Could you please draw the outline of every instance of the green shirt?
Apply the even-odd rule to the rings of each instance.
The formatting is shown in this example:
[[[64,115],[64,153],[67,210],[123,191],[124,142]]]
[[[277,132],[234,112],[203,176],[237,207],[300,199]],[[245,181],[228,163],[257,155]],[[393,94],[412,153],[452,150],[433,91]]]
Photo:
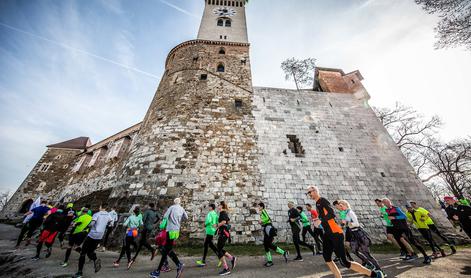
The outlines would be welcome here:
[[[88,231],[88,226],[92,220],[92,216],[91,216],[87,214],[82,214],[80,217],[76,218],[73,222],[76,224],[73,234],[76,234],[84,231]]]
[[[425,209],[421,207],[420,207],[416,210],[418,211],[422,213],[422,214],[425,218],[425,223],[428,225],[434,225],[434,223],[432,219],[431,219],[429,215],[429,211],[428,211]]]
[[[137,228],[143,225],[142,214],[140,214],[137,216],[134,214],[133,214],[127,218],[123,225],[126,227],[131,228]]]
[[[209,212],[206,217],[205,224],[206,234],[214,236],[216,232],[217,228],[216,228],[213,226],[218,224],[218,217],[217,213],[213,210]]]
[[[261,221],[261,225],[263,226],[271,223],[271,220],[266,210],[264,209],[263,209],[260,215]]]
[[[301,218],[301,222],[303,226],[303,227],[307,227],[310,226],[310,222],[308,218],[304,212],[302,211],[300,214]]]
[[[383,220],[383,225],[388,226],[386,227],[391,227],[393,226],[390,219],[388,217],[388,213],[386,211],[386,206],[382,206],[380,209],[381,215],[383,219],[382,222]]]
[[[406,214],[407,217],[410,222],[413,222],[414,226],[418,229],[429,229],[429,228],[426,222],[426,218],[428,218],[428,215],[423,213],[423,211],[415,210],[413,211],[414,215],[414,218],[411,212],[407,211]]]
[[[339,213],[340,220],[344,220],[346,219],[347,211],[348,210],[340,210]]]

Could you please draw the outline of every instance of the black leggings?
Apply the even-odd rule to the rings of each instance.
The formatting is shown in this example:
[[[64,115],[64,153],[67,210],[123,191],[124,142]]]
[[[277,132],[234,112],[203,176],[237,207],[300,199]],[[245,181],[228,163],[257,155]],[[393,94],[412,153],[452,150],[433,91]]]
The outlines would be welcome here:
[[[314,247],[311,245],[306,243],[300,239],[299,230],[296,232],[297,231],[292,231],[293,242],[295,246],[298,258],[299,257],[301,257],[300,246],[303,246],[310,249],[313,253],[314,251]]]
[[[317,250],[317,252],[320,252],[321,250],[322,240],[321,238],[323,234],[323,230],[322,229],[314,228],[314,232],[310,226],[304,226],[302,230],[302,238],[305,243],[306,241],[306,234],[308,233],[312,236],[315,241]]]
[[[24,224],[20,232],[20,234],[17,240],[17,246],[20,245],[20,244],[26,233],[27,237],[27,238],[31,238],[34,233],[42,224],[42,219],[31,219],[30,221]]]
[[[143,246],[147,248],[151,253],[155,252],[155,250],[148,242],[148,237],[150,234],[152,232],[144,228],[141,234],[141,235],[137,249],[136,248],[135,254],[133,258],[135,261],[140,251]]]
[[[323,240],[323,257],[326,262],[332,262],[332,254],[335,253],[337,257],[340,261],[343,266],[350,268],[351,264],[349,260],[347,260],[346,255],[344,241],[344,237],[343,233],[338,233],[328,234],[324,233]]]
[[[206,235],[206,237],[204,243],[204,249],[202,261],[205,262],[207,255],[208,251],[208,247],[211,248],[216,255],[218,255],[218,250],[214,244],[213,241],[213,235]]]
[[[89,237],[87,237],[84,242],[80,253],[78,271],[82,273],[85,262],[85,256],[88,256],[89,259],[95,262],[97,258],[95,251],[97,247],[101,240],[96,240]]]
[[[167,257],[170,257],[172,260],[177,266],[177,268],[180,264],[180,262],[177,256],[173,250],[174,242],[174,240],[172,240],[169,238],[169,234],[167,231],[167,240],[166,245],[161,248],[161,250],[162,256],[159,264],[157,270],[160,271],[163,265],[168,264],[167,259]]]
[[[371,243],[371,241],[367,234],[363,230],[359,229],[360,230],[351,231],[352,235],[352,239],[350,243],[352,250],[353,253],[357,256],[364,262],[370,263],[372,265],[378,270],[381,269],[381,268],[377,260],[371,255],[369,247]]]
[[[118,259],[117,258],[117,262],[119,262],[126,252],[126,255],[128,262],[131,260],[131,245],[133,245],[136,250],[137,246],[137,245],[134,239],[134,237],[125,235],[127,236],[123,239],[123,243],[122,247],[121,252]]]
[[[454,243],[441,233],[436,226],[437,225],[432,224],[428,226],[431,232],[435,233],[438,236],[445,242],[449,245],[451,246],[455,244]]]
[[[419,228],[418,231],[420,232],[424,239],[426,239],[429,245],[434,253],[437,252],[437,248],[439,250],[441,250],[440,246],[434,241],[430,230],[425,228]]]
[[[270,225],[268,226],[263,227],[263,231],[264,237],[263,242],[265,253],[270,252],[268,251],[272,250],[276,252],[277,248],[277,246],[273,244],[274,238],[274,237],[270,235],[270,230],[274,227]]]
[[[395,239],[398,243],[402,249],[407,250],[407,249],[403,243],[401,242],[401,238],[402,238],[406,239],[409,243],[415,246],[424,256],[424,257],[428,256],[425,251],[421,244],[416,240],[411,231],[409,228],[405,229],[395,228],[394,231],[393,235]]]
[[[224,249],[224,247],[228,239],[229,238],[225,236],[221,233],[218,238],[217,245],[217,255],[220,260],[227,252]]]

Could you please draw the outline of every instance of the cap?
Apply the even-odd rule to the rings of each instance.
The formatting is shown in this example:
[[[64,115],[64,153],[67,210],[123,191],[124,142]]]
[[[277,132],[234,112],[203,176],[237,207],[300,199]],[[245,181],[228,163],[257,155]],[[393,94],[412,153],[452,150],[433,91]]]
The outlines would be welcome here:
[[[445,196],[444,199],[444,201],[453,200],[455,200],[455,198],[451,196]]]

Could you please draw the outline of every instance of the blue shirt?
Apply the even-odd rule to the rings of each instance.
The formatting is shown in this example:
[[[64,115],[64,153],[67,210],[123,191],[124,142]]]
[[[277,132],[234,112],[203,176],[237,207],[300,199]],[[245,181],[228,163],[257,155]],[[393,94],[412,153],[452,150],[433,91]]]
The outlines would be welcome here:
[[[42,219],[43,219],[44,215],[46,215],[50,209],[46,206],[40,206],[31,210],[33,213],[33,215],[31,219],[37,219],[35,220]]]

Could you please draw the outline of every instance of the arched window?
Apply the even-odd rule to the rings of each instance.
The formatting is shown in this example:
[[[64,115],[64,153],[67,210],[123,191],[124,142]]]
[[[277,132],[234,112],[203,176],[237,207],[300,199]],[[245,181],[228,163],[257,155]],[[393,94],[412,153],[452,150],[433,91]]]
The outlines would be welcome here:
[[[217,68],[217,72],[225,72],[225,68],[224,64],[220,63],[221,64],[218,64]]]
[[[230,19],[226,19],[225,24],[226,27],[231,27],[231,20]]]
[[[224,48],[222,46],[219,51],[219,54],[225,55],[226,53]]]
[[[217,24],[217,26],[224,26],[224,20],[222,19],[218,19]]]

